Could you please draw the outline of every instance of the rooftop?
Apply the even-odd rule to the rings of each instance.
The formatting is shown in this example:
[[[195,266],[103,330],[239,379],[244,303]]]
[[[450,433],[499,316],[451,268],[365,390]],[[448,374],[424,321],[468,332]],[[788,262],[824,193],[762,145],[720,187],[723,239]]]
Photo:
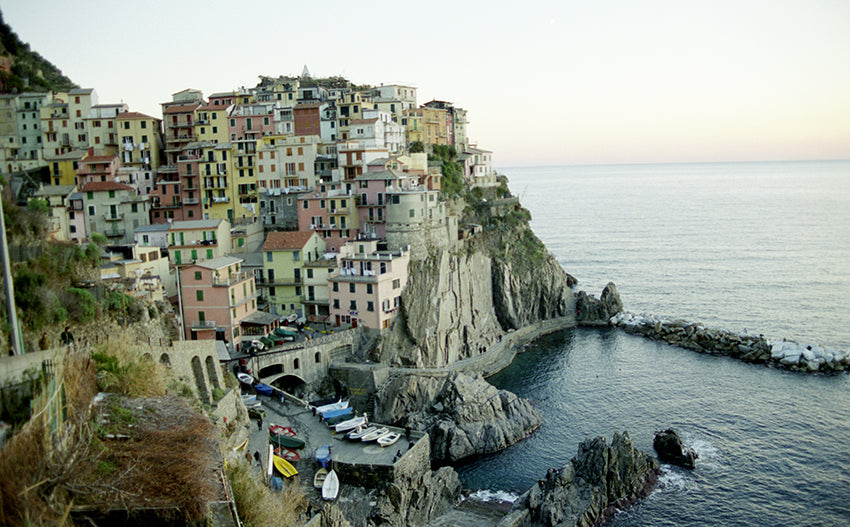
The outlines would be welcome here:
[[[209,220],[197,220],[175,221],[170,224],[170,229],[175,230],[207,229],[219,227],[224,220],[222,219],[213,219]]]
[[[274,231],[269,233],[262,249],[263,251],[292,250],[302,249],[307,243],[311,237],[316,234],[312,231]]]
[[[116,190],[126,190],[135,192],[134,188],[128,185],[112,181],[107,181],[103,182],[90,182],[85,184],[80,190],[82,192],[94,192]]]

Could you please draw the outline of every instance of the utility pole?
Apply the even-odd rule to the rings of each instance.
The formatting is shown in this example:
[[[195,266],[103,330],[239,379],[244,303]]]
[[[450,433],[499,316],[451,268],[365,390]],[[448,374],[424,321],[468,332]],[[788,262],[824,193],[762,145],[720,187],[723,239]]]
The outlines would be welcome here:
[[[11,330],[11,348],[14,355],[19,355],[23,354],[23,344],[17,317],[14,293],[14,287],[12,279],[11,267],[7,241],[2,203],[2,199],[0,197],[0,258],[2,262],[5,286],[7,317]]]

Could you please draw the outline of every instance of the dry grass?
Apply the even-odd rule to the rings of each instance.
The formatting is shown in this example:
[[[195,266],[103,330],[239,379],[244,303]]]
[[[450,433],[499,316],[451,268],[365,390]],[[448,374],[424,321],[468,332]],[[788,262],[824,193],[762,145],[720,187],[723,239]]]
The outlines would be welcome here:
[[[0,525],[13,527],[24,526],[29,527],[66,525],[72,499],[63,484],[79,461],[79,452],[86,450],[91,436],[87,425],[94,386],[94,367],[89,358],[77,353],[69,353],[65,360],[61,378],[41,398],[42,404],[35,409],[33,417],[5,446],[0,453]],[[57,409],[66,413],[67,418],[53,437],[49,431],[57,421],[53,418]]]
[[[239,462],[227,467],[227,475],[230,481],[236,506],[241,520],[245,527],[289,527],[299,524],[300,514],[306,510],[308,501],[302,486],[290,484],[279,493],[273,492],[260,481],[247,463]]]
[[[107,343],[98,344],[93,347],[92,356],[98,366],[97,381],[98,389],[103,392],[116,393],[130,397],[155,397],[165,395],[170,374],[169,370],[158,362],[134,349],[134,345],[128,338],[113,338]]]

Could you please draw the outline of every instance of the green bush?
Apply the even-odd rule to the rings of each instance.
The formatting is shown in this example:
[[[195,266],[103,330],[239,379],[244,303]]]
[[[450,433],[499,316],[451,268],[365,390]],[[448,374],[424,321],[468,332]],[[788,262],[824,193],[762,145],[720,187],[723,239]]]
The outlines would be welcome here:
[[[95,297],[88,291],[84,289],[70,287],[65,290],[63,297],[63,305],[70,319],[78,323],[87,323],[93,319],[96,313],[96,307],[97,303]]]

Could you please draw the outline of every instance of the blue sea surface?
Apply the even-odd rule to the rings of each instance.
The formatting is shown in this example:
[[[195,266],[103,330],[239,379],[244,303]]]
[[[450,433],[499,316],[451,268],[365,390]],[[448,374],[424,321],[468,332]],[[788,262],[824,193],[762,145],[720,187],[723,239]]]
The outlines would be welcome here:
[[[483,457],[459,468],[464,487],[521,494],[551,468],[565,465],[585,438],[627,430],[638,448],[650,452],[654,430],[674,426],[701,456],[693,472],[665,465],[660,487],[636,506],[617,514],[607,524],[618,526],[719,526],[723,525],[800,526],[850,525],[850,375],[803,375],[706,355],[632,336],[613,329],[578,328],[544,336],[489,382],[531,400],[544,417],[544,425],[529,438],[497,454]],[[610,279],[616,283],[628,311],[674,316],[722,328],[817,343],[846,350],[850,344],[850,264],[850,162],[826,162],[556,167],[505,170],[512,190],[533,214],[532,227],[566,270],[581,280],[579,287],[597,295]]]

